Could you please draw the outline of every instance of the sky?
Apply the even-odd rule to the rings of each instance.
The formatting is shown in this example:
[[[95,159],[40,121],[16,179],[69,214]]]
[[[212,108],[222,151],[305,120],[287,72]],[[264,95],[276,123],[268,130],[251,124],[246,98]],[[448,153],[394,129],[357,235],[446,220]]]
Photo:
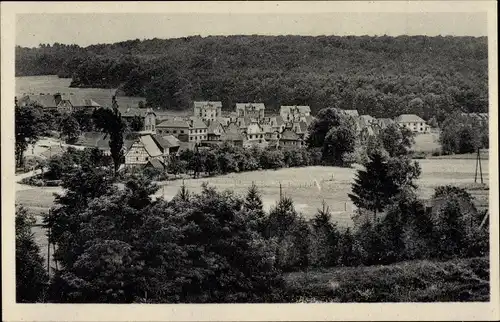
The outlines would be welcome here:
[[[457,36],[487,36],[487,21],[485,13],[463,13],[459,12],[447,13],[371,13],[348,13],[267,14],[198,14],[194,13],[164,14],[125,14],[18,14],[16,26],[16,45],[31,47],[35,47],[42,43],[52,43],[76,44],[83,46],[100,43],[111,43],[132,39],[175,38],[197,35],[203,36],[214,35],[320,35],[385,35],[396,36],[400,35]]]

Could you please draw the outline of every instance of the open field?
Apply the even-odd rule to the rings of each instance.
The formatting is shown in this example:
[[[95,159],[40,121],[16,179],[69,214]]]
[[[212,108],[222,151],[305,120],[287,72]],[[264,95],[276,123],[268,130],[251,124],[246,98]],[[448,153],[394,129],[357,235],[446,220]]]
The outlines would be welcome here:
[[[438,141],[439,137],[439,133],[423,133],[421,134],[417,134],[415,137],[415,142],[411,149],[415,151],[416,152],[423,152],[427,153],[438,152],[441,150],[441,146]]]
[[[294,302],[451,302],[471,301],[480,302],[489,302],[489,262],[488,257],[482,258],[458,259],[443,262],[429,261],[425,260],[404,262],[391,265],[360,267],[348,267],[324,269],[313,271],[290,273],[285,276],[287,289]]]
[[[220,189],[229,189],[240,195],[244,195],[253,181],[259,188],[263,196],[264,205],[268,210],[279,198],[279,184],[282,183],[282,192],[293,199],[297,209],[309,218],[321,207],[322,200],[325,200],[339,225],[349,225],[351,221],[350,217],[353,207],[348,196],[355,173],[355,169],[331,167],[307,167],[303,168],[292,168],[241,173],[236,173],[217,177],[185,180],[186,185],[192,192],[200,192],[203,181]],[[435,187],[447,184],[470,187],[474,186],[474,180],[475,160],[425,159],[418,161],[422,168],[422,175],[418,182],[420,197],[429,198],[433,193]],[[29,207],[48,208],[52,205],[54,198],[53,193],[62,191],[61,187],[31,187],[17,184],[16,202]],[[160,182],[161,188],[155,195],[163,195],[168,199],[172,198],[177,192],[182,184],[182,180]],[[480,196],[487,205],[488,191],[475,188],[471,193]],[[485,186],[489,183],[488,162],[482,161]]]

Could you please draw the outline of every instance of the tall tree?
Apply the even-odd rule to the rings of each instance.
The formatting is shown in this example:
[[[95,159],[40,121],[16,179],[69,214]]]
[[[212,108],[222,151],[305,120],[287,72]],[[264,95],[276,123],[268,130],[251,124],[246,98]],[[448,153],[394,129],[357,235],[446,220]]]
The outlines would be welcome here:
[[[333,127],[338,126],[341,122],[342,116],[339,110],[335,108],[326,108],[319,111],[314,121],[310,125],[308,130],[308,134],[307,143],[309,147],[323,147],[325,139],[328,133]]]
[[[252,223],[253,228],[260,233],[264,235],[265,229],[266,219],[266,215],[263,208],[263,203],[261,195],[257,187],[253,181],[252,184],[248,190],[244,203],[244,208],[247,209],[250,216],[249,218]]]
[[[80,126],[76,118],[71,115],[67,115],[66,117],[62,119],[61,124],[61,136],[65,137],[67,143],[74,143],[78,138],[80,134]]]
[[[39,106],[33,105],[28,105],[23,107],[17,106],[15,108],[15,144],[16,166],[21,167],[24,161],[24,153],[28,147],[29,144],[35,144],[39,137],[42,133],[43,129],[40,125],[42,120],[43,112]]]
[[[356,177],[352,186],[352,193],[348,194],[349,197],[357,207],[373,211],[374,222],[376,222],[376,218],[377,212],[384,210],[385,206],[389,204],[391,200],[398,192],[398,187],[389,173],[389,167],[387,162],[380,151],[369,155],[369,161],[364,165],[365,169],[358,170]]]
[[[330,129],[327,134],[324,140],[323,151],[323,160],[331,164],[335,165],[340,166],[344,165],[344,157],[347,153],[351,153],[355,150],[356,140],[356,134],[354,128],[348,123],[342,120],[342,123]]]
[[[311,264],[322,267],[335,265],[340,261],[339,244],[339,234],[336,227],[332,222],[330,209],[323,200],[323,205],[322,209],[319,209],[312,220],[312,229],[311,240],[313,245],[311,247]]]
[[[401,127],[396,124],[391,124],[380,131],[379,136],[384,148],[388,153],[392,157],[400,156],[408,154],[411,148],[414,143],[414,134],[408,129],[404,127]]]
[[[97,128],[108,135],[110,139],[109,144],[112,160],[113,158],[114,170],[116,176],[122,160],[123,154],[124,132],[126,127],[121,115],[115,96],[112,97],[112,109],[102,108],[95,111],[93,118]]]
[[[23,207],[18,207],[16,210],[15,227],[16,237],[15,245],[16,253],[16,302],[21,303],[34,303],[44,301],[44,297],[48,282],[48,276],[45,269],[38,244],[35,242],[34,235],[30,229],[35,222],[35,218]]]

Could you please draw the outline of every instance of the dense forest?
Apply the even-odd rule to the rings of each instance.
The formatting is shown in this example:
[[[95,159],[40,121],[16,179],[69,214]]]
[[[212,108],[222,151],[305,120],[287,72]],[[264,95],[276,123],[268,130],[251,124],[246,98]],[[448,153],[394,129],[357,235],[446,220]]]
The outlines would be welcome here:
[[[37,48],[16,47],[16,76],[56,74],[62,77],[72,77],[72,87],[118,87],[124,95],[145,96],[149,105],[169,109],[188,109],[193,100],[222,100],[224,109],[233,109],[235,102],[259,101],[265,103],[268,109],[277,110],[280,105],[309,104],[314,113],[325,107],[338,107],[346,109],[357,109],[362,114],[369,114],[375,117],[394,117],[402,113],[414,113],[426,119],[434,117],[441,122],[451,111],[488,112],[487,38],[407,36],[392,37],[348,36],[323,36],[315,37],[293,36],[221,36],[201,37],[197,36],[177,39],[134,40],[110,44],[99,44],[83,48],[76,45],[42,44]]]

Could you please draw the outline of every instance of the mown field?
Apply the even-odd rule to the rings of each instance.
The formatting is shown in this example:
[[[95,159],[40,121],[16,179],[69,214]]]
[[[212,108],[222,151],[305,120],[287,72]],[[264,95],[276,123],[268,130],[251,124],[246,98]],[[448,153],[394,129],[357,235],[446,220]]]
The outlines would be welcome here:
[[[350,216],[353,210],[353,206],[348,197],[356,170],[351,168],[325,167],[305,167],[303,168],[294,168],[237,173],[210,178],[188,179],[184,181],[187,187],[194,192],[200,192],[203,181],[220,189],[229,189],[238,194],[245,194],[249,186],[254,182],[261,191],[265,208],[270,209],[279,198],[281,182],[283,194],[292,198],[297,209],[310,219],[319,207],[324,199],[333,213],[333,218],[342,226],[350,225],[351,221]],[[419,186],[419,192],[422,198],[429,198],[433,193],[436,186],[450,184],[467,188],[471,193],[478,196],[487,206],[489,191],[485,189],[489,182],[488,161],[483,161],[482,165],[485,185],[474,184],[475,160],[439,159],[424,159],[418,161],[422,168],[422,175],[418,182]],[[37,212],[46,209],[52,205],[54,198],[54,193],[62,191],[59,187],[30,187],[18,185],[15,201],[28,207],[36,207]],[[157,196],[164,195],[168,200],[176,194],[183,183],[182,179],[158,183],[162,186],[156,194]]]
[[[431,261],[426,260],[403,262],[391,265],[381,266],[329,268],[312,271],[288,273],[285,277],[287,291],[293,302],[436,302],[489,302],[489,258],[481,258],[459,259],[441,262]]]

